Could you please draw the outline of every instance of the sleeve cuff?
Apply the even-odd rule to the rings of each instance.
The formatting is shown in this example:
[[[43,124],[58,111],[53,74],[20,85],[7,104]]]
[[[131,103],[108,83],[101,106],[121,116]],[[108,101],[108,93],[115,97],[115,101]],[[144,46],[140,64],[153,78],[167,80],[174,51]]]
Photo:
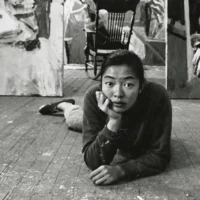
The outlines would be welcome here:
[[[116,132],[114,132],[108,129],[106,125],[101,132],[101,134],[107,138],[107,139],[112,141],[117,140],[120,138],[120,134]]]
[[[140,177],[140,175],[137,169],[137,166],[136,161],[135,163],[132,159],[131,161],[127,161],[129,162],[119,164],[119,165],[124,171],[129,181],[130,180],[136,179]]]

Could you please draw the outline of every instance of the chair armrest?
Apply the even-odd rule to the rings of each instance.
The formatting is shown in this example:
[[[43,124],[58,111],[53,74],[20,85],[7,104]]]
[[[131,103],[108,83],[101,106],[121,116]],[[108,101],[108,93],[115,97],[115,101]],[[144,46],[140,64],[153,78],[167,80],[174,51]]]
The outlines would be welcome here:
[[[84,28],[83,31],[85,31],[87,33],[92,34],[96,34],[96,31],[89,29]]]

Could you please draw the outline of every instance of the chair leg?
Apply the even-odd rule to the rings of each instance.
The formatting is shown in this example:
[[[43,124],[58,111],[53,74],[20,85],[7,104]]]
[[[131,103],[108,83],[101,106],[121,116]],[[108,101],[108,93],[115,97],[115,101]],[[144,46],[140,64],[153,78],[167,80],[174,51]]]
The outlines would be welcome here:
[[[84,50],[85,58],[85,71],[87,72],[88,71],[88,67],[89,55],[89,50],[88,46],[85,46]]]
[[[89,55],[86,55],[85,62],[85,71],[87,72],[88,71],[88,67]]]
[[[65,40],[65,49],[66,51],[67,63],[71,62],[70,61],[70,55],[69,46],[67,42]]]
[[[95,54],[94,59],[94,74],[96,77],[97,71],[97,56]]]

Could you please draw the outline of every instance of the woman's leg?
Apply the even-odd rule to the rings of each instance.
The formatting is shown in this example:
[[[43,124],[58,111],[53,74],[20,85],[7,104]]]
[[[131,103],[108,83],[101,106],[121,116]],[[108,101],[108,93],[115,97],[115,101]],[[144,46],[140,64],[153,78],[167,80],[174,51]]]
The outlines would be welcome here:
[[[77,105],[74,105],[70,103],[64,102],[61,103],[56,107],[64,112],[64,116],[69,129],[72,130],[79,132],[82,132],[82,121],[83,111],[81,107]]]

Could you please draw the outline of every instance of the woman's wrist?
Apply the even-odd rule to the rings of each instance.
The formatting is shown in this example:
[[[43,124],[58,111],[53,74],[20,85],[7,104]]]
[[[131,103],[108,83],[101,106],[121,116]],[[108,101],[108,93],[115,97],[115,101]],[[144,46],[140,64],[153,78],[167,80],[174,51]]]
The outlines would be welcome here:
[[[119,130],[121,119],[110,119],[107,124],[107,128],[111,131],[113,132],[117,132]]]
[[[122,168],[122,167],[118,165],[114,166],[117,168],[119,179],[124,179],[126,177],[126,173],[125,172]]]

